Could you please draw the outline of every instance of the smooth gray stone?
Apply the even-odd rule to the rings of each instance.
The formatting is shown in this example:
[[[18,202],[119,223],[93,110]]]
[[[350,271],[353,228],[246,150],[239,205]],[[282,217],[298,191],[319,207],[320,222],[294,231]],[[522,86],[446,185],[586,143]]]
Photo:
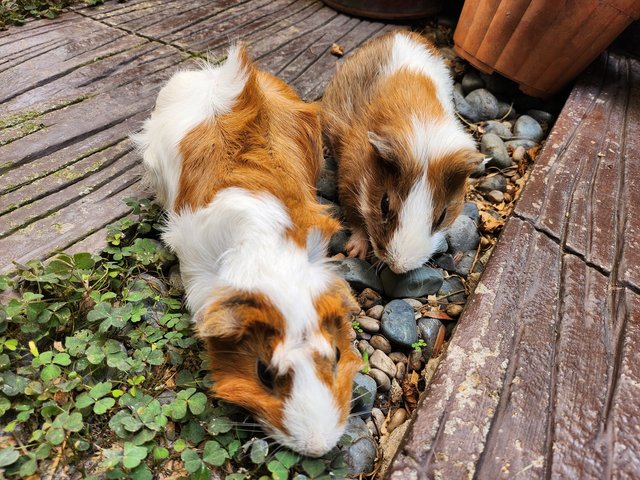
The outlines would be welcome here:
[[[468,72],[470,73],[465,74],[461,81],[462,91],[467,94],[474,90],[484,88],[486,83],[482,79],[477,73],[473,72]]]
[[[374,403],[377,387],[375,380],[369,376],[359,373],[358,372],[354,378],[351,411],[357,413],[364,421],[370,416]]]
[[[409,347],[418,341],[414,311],[410,305],[402,300],[393,300],[385,306],[381,322],[382,332],[387,339],[394,343],[405,347]]]
[[[476,189],[482,193],[487,193],[494,190],[505,192],[507,183],[505,177],[499,174],[497,174],[492,176],[484,178],[476,185]]]
[[[476,89],[468,94],[465,98],[466,101],[475,112],[478,119],[483,120],[489,120],[497,118],[498,114],[498,101],[494,95],[489,90],[483,89]]]
[[[379,292],[383,291],[381,279],[376,275],[375,268],[366,261],[356,258],[348,258],[341,260],[332,262],[336,267],[336,271],[357,291],[363,291],[366,287]]]
[[[349,474],[355,476],[362,474],[371,472],[374,467],[377,454],[377,445],[366,424],[359,416],[349,417],[347,423],[341,444],[347,443],[344,454],[345,461],[349,469]]]
[[[487,167],[496,167],[500,169],[507,168],[513,164],[512,160],[509,156],[506,145],[500,137],[493,133],[487,133],[483,135],[480,146],[481,152],[492,158],[486,163]]]
[[[493,133],[497,135],[504,140],[508,140],[512,138],[512,133],[510,129],[501,122],[495,120],[491,120],[486,122],[484,129],[486,133]]]
[[[544,136],[543,130],[539,123],[533,118],[527,115],[521,115],[516,121],[513,128],[513,134],[516,139],[528,139],[536,142],[540,142]]]
[[[475,250],[480,242],[480,236],[478,232],[477,224],[471,218],[461,214],[447,230],[446,234],[450,248],[453,252],[462,251]]]
[[[424,266],[402,274],[397,274],[386,267],[380,274],[385,294],[392,298],[414,298],[435,293],[441,285],[443,276],[439,270],[429,267]]]

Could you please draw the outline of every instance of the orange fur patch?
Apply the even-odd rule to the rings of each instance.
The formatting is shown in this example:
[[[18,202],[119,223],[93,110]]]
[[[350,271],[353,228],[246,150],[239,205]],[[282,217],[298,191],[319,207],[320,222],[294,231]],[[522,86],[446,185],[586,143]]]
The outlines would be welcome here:
[[[304,246],[309,228],[318,228],[328,239],[340,226],[315,199],[315,183],[323,160],[320,126],[315,105],[303,103],[291,88],[280,80],[249,65],[249,75],[244,89],[238,98],[231,112],[202,123],[188,132],[178,146],[183,159],[178,193],[174,207],[177,212],[186,207],[195,208],[206,206],[220,190],[230,187],[237,187],[257,192],[269,192],[285,205],[294,225],[289,234],[298,245]]]

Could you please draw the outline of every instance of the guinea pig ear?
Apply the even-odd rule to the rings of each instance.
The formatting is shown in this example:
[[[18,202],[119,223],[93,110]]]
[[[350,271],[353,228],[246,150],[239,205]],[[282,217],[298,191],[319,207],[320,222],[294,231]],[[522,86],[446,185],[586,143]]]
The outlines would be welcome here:
[[[232,291],[203,307],[195,314],[194,319],[199,337],[213,337],[233,341],[239,341],[251,326],[257,323],[263,324],[267,327],[275,329],[282,326],[278,324],[280,317],[262,295],[246,292]]]
[[[457,190],[463,188],[467,178],[475,171],[484,160],[484,155],[474,150],[463,150],[457,152],[442,162],[445,170],[444,175],[444,185],[448,185],[450,190]]]
[[[389,140],[371,131],[367,131],[367,137],[369,142],[372,146],[377,154],[384,160],[390,160],[393,155],[393,148]]]

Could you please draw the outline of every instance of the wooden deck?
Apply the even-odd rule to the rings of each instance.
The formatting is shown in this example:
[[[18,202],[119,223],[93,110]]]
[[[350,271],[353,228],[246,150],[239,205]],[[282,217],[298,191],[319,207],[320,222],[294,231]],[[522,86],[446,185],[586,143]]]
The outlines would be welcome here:
[[[637,354],[640,343],[640,61],[605,53],[575,86],[539,158],[513,216],[508,221],[492,257],[473,296],[399,452],[386,476],[391,479],[471,478],[480,479],[515,478],[626,479],[640,478],[640,365]]]
[[[0,273],[12,270],[14,261],[23,263],[32,258],[43,259],[62,249],[94,249],[105,242],[105,226],[130,212],[122,198],[141,195],[139,158],[127,138],[150,113],[159,87],[176,69],[185,68],[193,57],[208,54],[221,57],[229,43],[244,40],[260,66],[289,82],[307,100],[317,99],[334,70],[338,59],[328,52],[334,42],[340,44],[347,54],[372,36],[394,27],[342,15],[314,0],[194,1],[187,8],[182,1],[166,0],[155,2],[132,0],[125,3],[112,2],[94,9],[78,8],[55,20],[32,21],[25,26],[0,32]]]

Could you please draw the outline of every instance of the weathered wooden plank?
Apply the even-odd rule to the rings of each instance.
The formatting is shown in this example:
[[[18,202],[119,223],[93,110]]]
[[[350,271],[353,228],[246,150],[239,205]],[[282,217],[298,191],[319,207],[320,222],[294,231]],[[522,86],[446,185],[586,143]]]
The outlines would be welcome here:
[[[606,272],[615,271],[637,290],[640,286],[640,243],[637,239],[640,229],[638,180],[636,172],[640,169],[640,121],[640,61],[605,52],[582,78],[567,102],[567,106],[559,118],[540,158],[540,168],[535,169],[526,188],[527,193],[516,207],[516,213],[552,235],[568,248]],[[624,267],[620,270],[619,265],[622,260]]]
[[[446,354],[422,401],[401,452],[392,467],[390,478],[408,478],[415,473],[420,478],[472,478],[483,464],[495,466],[498,473],[507,462],[512,475],[544,456],[546,431],[544,420],[549,403],[549,368],[553,345],[554,301],[559,285],[559,270],[547,266],[560,263],[560,252],[553,241],[533,229],[530,224],[514,219],[507,226],[478,287],[459,325]],[[494,443],[502,441],[501,436],[508,436],[512,445],[517,441],[523,448],[499,452],[504,458],[495,459]],[[500,424],[514,418],[514,430],[506,431]],[[488,440],[490,453],[483,454]]]
[[[135,196],[141,191],[137,182],[140,175],[139,167],[129,171],[76,202],[47,217],[35,222],[5,238],[0,239],[0,273],[6,273],[12,270],[12,260],[23,263],[31,259],[44,259],[86,237],[87,233],[91,233],[124,216],[130,211],[129,207],[123,202],[123,198]]]

